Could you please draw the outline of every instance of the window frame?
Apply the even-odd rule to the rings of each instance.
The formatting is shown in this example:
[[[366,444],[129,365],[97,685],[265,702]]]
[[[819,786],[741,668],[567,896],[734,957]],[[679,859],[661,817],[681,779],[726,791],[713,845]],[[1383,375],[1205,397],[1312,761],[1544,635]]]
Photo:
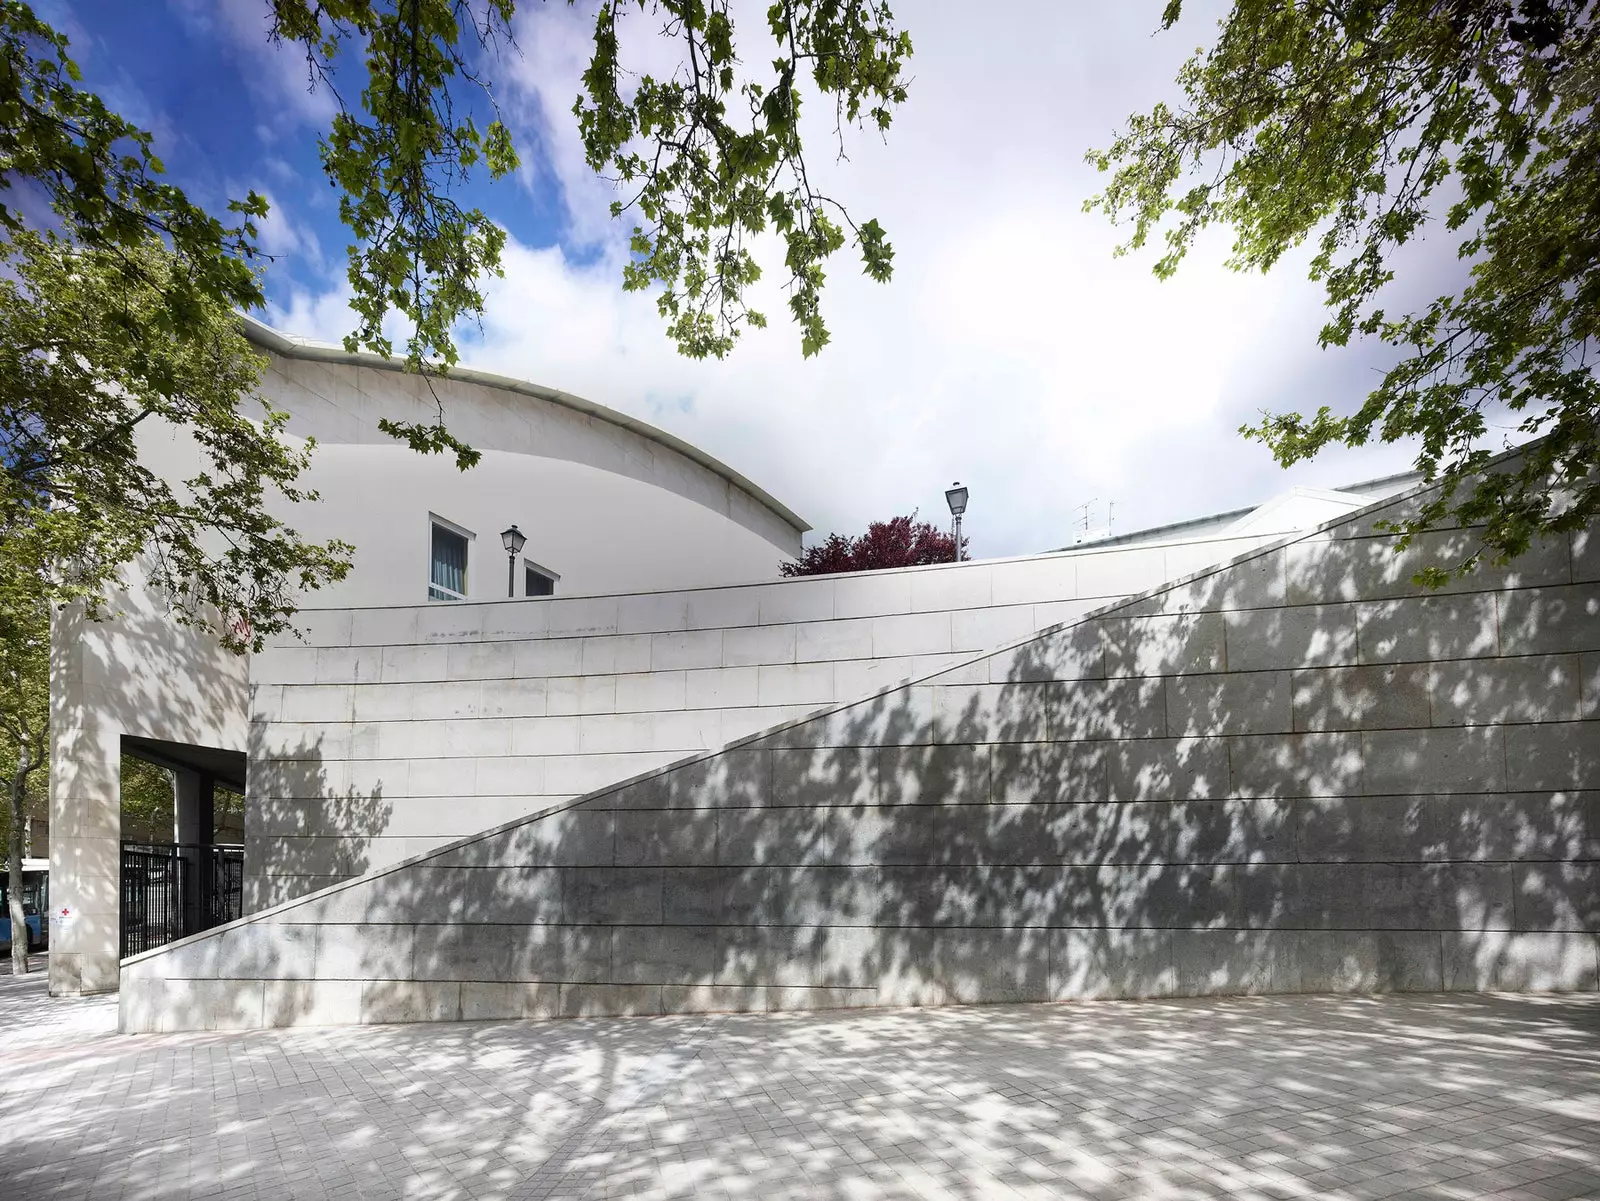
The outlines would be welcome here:
[[[522,561],[524,578],[524,591],[522,599],[538,599],[554,596],[561,577],[555,572],[530,559],[524,557]],[[528,591],[528,577],[530,573],[537,574],[550,582],[550,590],[546,593],[533,593]]]
[[[476,536],[474,532],[450,520],[430,511],[429,518],[427,550],[427,598],[430,603],[451,603],[468,600],[470,594],[472,555],[472,549]],[[459,594],[446,586],[435,582],[433,575],[434,559],[434,531],[437,528],[462,539],[464,546],[462,577],[463,588]]]

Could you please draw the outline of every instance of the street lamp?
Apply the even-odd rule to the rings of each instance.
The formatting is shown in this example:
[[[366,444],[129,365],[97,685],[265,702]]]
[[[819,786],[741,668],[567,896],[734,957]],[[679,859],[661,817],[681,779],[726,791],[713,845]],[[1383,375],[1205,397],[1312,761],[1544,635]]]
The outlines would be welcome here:
[[[961,537],[962,517],[967,506],[969,490],[957,481],[945,493],[946,500],[954,520],[954,537],[956,557],[957,562],[962,560]]]
[[[501,534],[503,546],[508,553],[508,597],[515,598],[515,575],[516,559],[526,542],[526,537],[514,523]]]

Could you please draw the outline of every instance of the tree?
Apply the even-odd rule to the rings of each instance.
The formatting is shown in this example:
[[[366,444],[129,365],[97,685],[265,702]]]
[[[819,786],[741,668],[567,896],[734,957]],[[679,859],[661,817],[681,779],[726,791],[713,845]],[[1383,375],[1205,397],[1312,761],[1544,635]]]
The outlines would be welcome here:
[[[33,798],[35,773],[48,762],[48,695],[49,611],[41,592],[29,578],[17,578],[5,563],[0,569],[0,784],[6,791],[6,857],[13,974],[25,975],[29,967],[23,897],[22,865],[25,827]],[[4,543],[0,541],[0,564],[5,560]]]
[[[1496,563],[1523,552],[1534,538],[1582,528],[1600,509],[1600,386],[1592,369],[1600,317],[1600,43],[1596,0],[1235,0],[1215,44],[1192,58],[1179,73],[1185,102],[1136,114],[1108,149],[1088,157],[1112,179],[1086,206],[1133,224],[1124,251],[1140,248],[1159,229],[1166,247],[1155,273],[1170,276],[1204,228],[1221,221],[1237,230],[1231,267],[1267,270],[1290,248],[1315,237],[1311,277],[1323,282],[1331,315],[1319,336],[1322,346],[1344,346],[1356,335],[1376,337],[1402,354],[1355,413],[1269,413],[1240,432],[1264,442],[1285,467],[1331,446],[1419,438],[1418,468],[1443,487],[1412,516],[1393,524],[1400,546],[1447,519],[1484,527],[1482,544]],[[1465,285],[1404,316],[1387,312],[1383,290],[1394,278],[1393,252],[1440,224],[1469,268]],[[1485,443],[1492,417],[1503,414],[1525,438],[1539,437],[1509,469],[1478,476],[1495,451]],[[1483,550],[1421,577],[1433,585],[1474,568]],[[1162,27],[1178,20],[1183,0],[1168,0]]]
[[[928,522],[917,522],[915,510],[912,515],[895,517],[888,521],[871,523],[864,534],[853,538],[833,532],[823,543],[805,549],[799,560],[780,563],[780,571],[784,577],[809,576],[925,565],[957,561],[954,536]],[[962,550],[964,558],[968,540],[962,538]]]

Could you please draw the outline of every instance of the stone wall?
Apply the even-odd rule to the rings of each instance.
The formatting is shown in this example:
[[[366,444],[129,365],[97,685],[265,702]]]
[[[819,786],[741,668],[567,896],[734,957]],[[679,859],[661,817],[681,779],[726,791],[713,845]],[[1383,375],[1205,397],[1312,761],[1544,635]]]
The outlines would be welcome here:
[[[1275,539],[1258,534],[724,588],[480,604],[310,611],[302,615],[307,641],[286,643],[254,657],[246,903],[249,912],[416,854],[791,719],[939,669]]]
[[[124,1030],[1295,991],[1595,988],[1600,914],[1600,539],[1593,530],[1537,547],[1508,569],[1485,568],[1441,593],[1422,594],[1408,581],[1421,565],[1452,562],[1474,544],[1468,531],[1431,534],[1400,557],[1371,528],[1383,505],[1315,535],[1265,550],[912,684],[796,722],[127,962],[121,997]]]

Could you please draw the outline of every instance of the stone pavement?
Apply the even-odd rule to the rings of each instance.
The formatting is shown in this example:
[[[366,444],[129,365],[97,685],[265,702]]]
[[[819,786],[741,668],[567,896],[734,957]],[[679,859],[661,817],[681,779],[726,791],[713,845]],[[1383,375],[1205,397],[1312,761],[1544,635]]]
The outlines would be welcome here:
[[[1272,997],[819,1014],[616,1019],[125,1037],[114,1033],[114,999],[48,1000],[40,975],[0,979],[0,1197],[6,1198],[599,1198],[1167,1198],[1600,1197],[1600,996]]]

